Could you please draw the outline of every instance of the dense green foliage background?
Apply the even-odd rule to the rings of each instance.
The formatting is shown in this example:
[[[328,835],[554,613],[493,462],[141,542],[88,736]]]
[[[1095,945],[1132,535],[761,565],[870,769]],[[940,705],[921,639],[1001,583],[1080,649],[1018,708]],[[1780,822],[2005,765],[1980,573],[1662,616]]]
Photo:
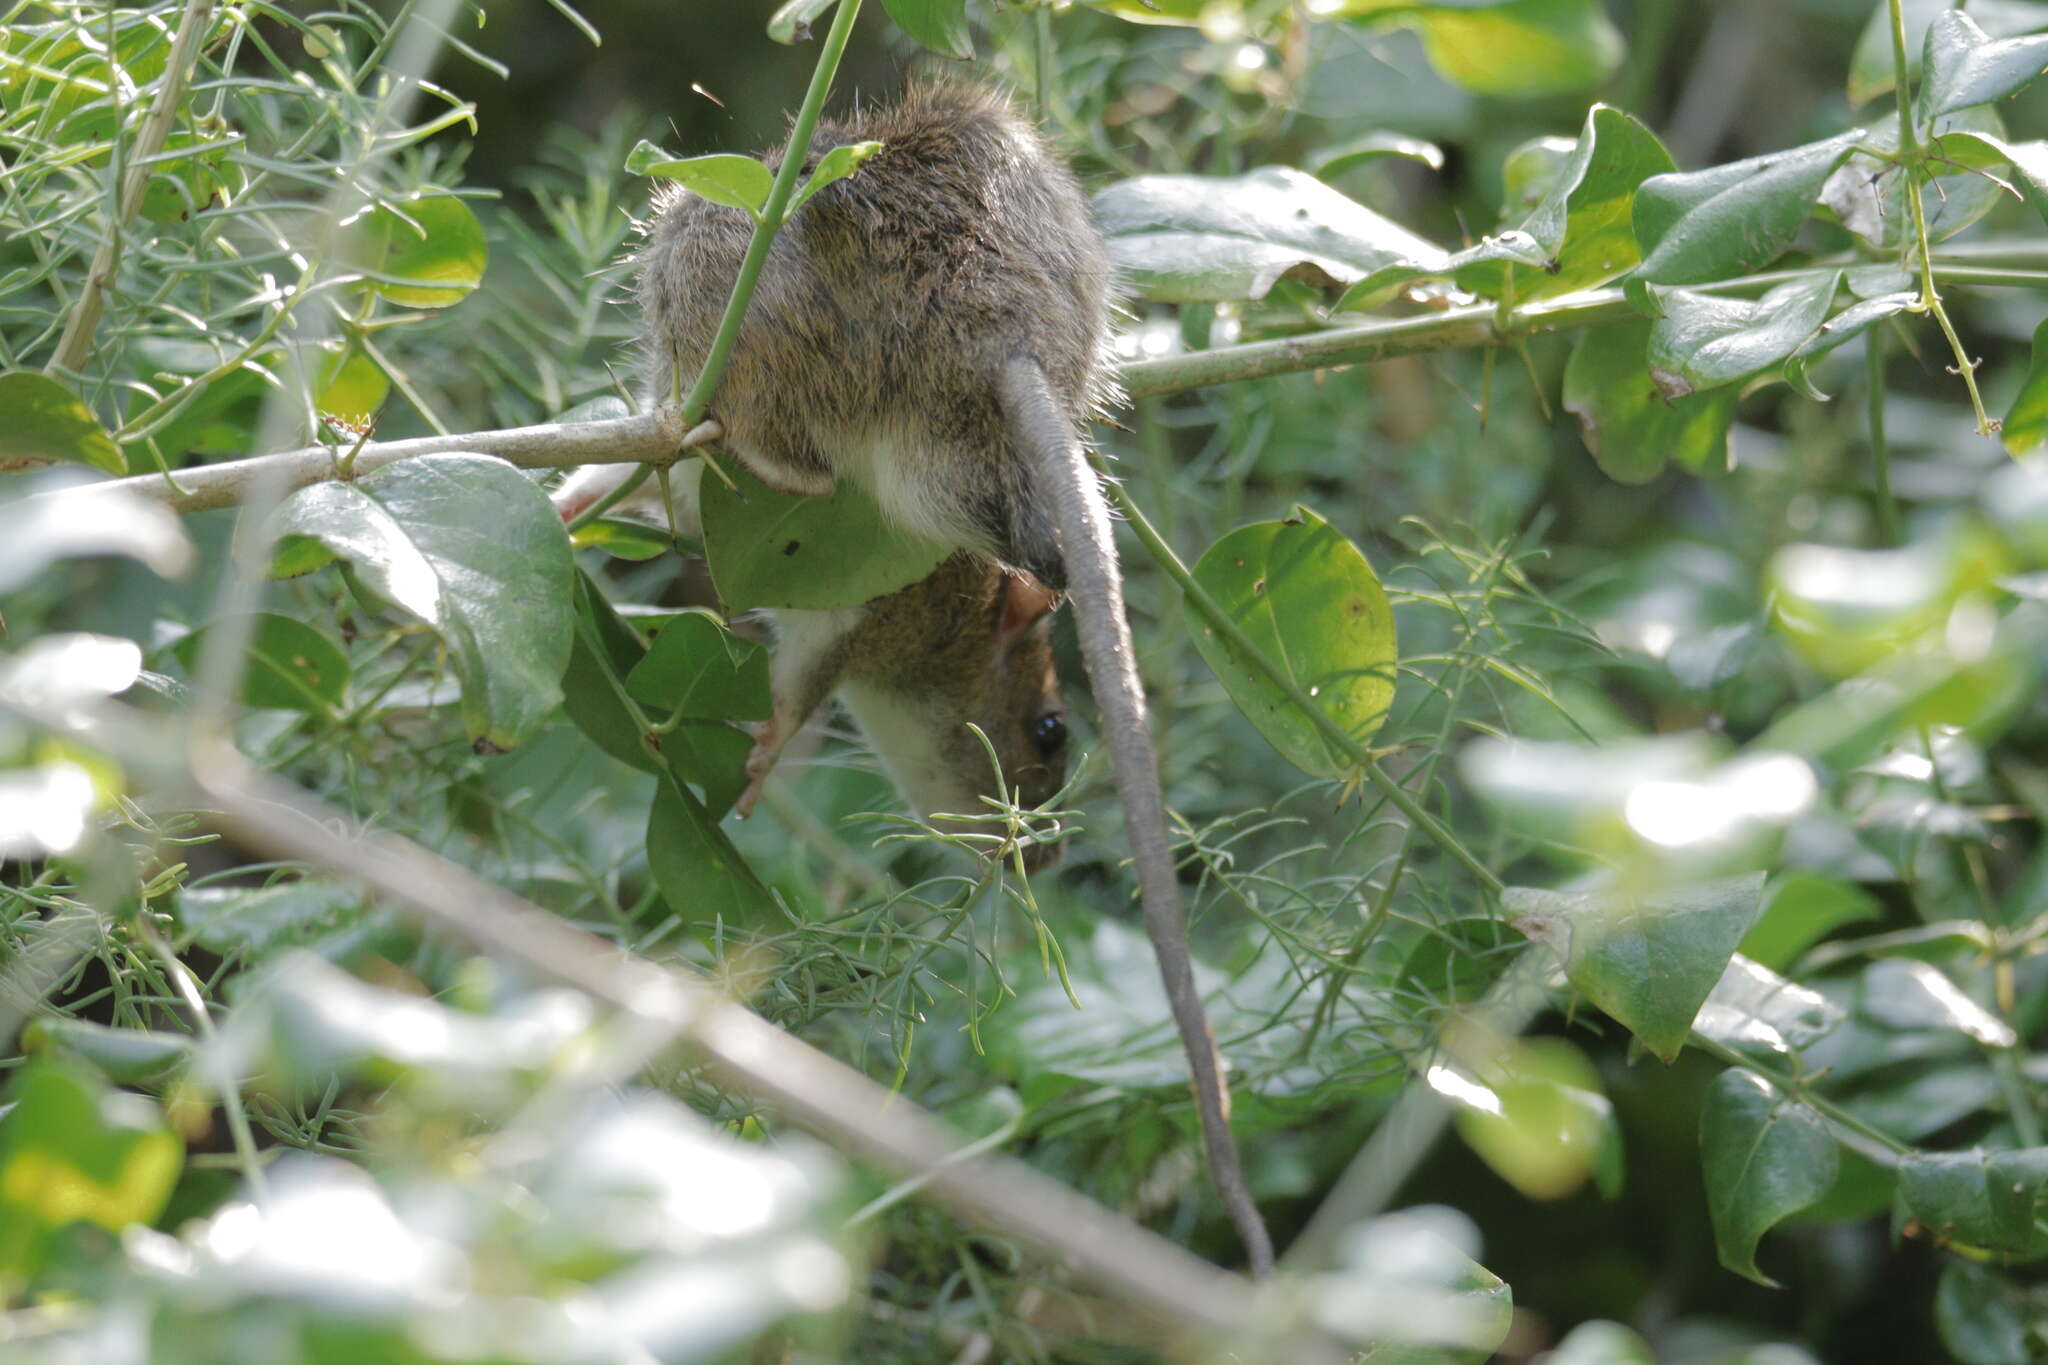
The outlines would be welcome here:
[[[1284,1249],[1288,1311],[1385,1361],[1969,1361],[2048,1358],[2044,852],[2048,362],[2039,345],[2048,263],[2048,4],[1901,4],[1829,0],[989,4],[870,3],[837,76],[835,100],[885,96],[965,32],[982,76],[1017,90],[1086,180],[1130,283],[1119,351],[1135,400],[1098,434],[1120,482],[1134,622],[1250,1184]],[[829,735],[750,822],[721,822],[765,684],[756,628],[685,613],[720,600],[699,562],[617,524],[564,537],[532,474],[482,455],[443,456],[173,519],[149,490],[91,508],[53,498],[53,463],[134,475],[295,448],[618,416],[639,404],[626,260],[649,190],[628,149],[745,154],[782,136],[817,53],[769,41],[770,5],[107,9],[23,0],[0,56],[0,1069],[0,1356],[42,1360],[1127,1359],[1161,1350],[1162,1335],[1104,1285],[1050,1270],[1003,1227],[972,1228],[705,1067],[686,1034],[421,924],[338,869],[283,858],[209,796],[206,741],[638,953],[699,967],[771,1021],[1168,1239],[1232,1264],[1099,761],[1035,827],[1066,855],[1030,880],[909,819],[852,736]],[[133,218],[116,195],[184,13],[205,36]],[[1217,632],[1219,609],[1279,662],[1270,674]],[[66,351],[101,257],[105,315]],[[1898,64],[1913,68],[1906,154],[1890,92]],[[1357,599],[1372,623],[1333,627],[1327,605]]]

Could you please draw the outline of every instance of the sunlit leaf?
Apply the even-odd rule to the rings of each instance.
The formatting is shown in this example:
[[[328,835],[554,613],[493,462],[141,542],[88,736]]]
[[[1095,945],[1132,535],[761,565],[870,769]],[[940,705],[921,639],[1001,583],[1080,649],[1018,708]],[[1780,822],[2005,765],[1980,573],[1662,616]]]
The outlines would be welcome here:
[[[1842,926],[1880,918],[1884,908],[1874,896],[1851,882],[1811,872],[1791,871],[1774,880],[1767,893],[1763,914],[1742,940],[1740,951],[1767,968],[1782,969],[1801,953]]]
[[[1846,1012],[1822,994],[1790,981],[1737,952],[1692,1023],[1694,1033],[1773,1064],[1797,1053],[1841,1025]]]
[[[1260,299],[1283,277],[1322,287],[1348,286],[1383,266],[1412,261],[1442,266],[1449,258],[1432,244],[1306,174],[1290,167],[1270,166],[1232,178],[1173,175],[1146,176],[1113,184],[1095,195],[1095,211],[1115,261],[1134,289],[1146,297],[1173,303]]]
[[[572,637],[570,587],[573,565],[563,524],[541,489],[500,459],[470,454],[443,454],[389,464],[353,483],[325,482],[300,490],[279,509],[278,571],[304,572],[339,557],[375,600],[425,624],[439,636],[462,683],[462,712],[471,738],[500,749],[513,747],[533,732],[557,702]]]
[[[84,402],[61,383],[46,375],[25,370],[0,374],[0,473],[46,461],[84,464],[117,475],[127,472],[127,460]]]
[[[258,613],[248,620],[232,623],[214,622],[179,639],[173,651],[189,673],[195,674],[205,653],[205,641],[220,630],[246,631],[241,693],[244,705],[331,714],[344,700],[351,674],[349,661],[338,642],[310,624],[276,613]]]
[[[1634,1331],[1618,1323],[1607,1321],[1590,1321],[1573,1328],[1557,1346],[1544,1357],[1544,1365],[1656,1365],[1656,1360],[1647,1343]]]
[[[730,154],[714,154],[688,158],[676,158],[644,139],[635,146],[624,164],[627,173],[673,180],[696,195],[716,204],[739,208],[758,215],[765,206],[773,186],[773,173],[756,158]]]
[[[365,893],[353,887],[306,877],[262,886],[188,886],[180,891],[176,903],[178,920],[200,946],[224,956],[239,950],[255,956],[285,943],[307,941],[325,930],[363,912]]]
[[[85,1019],[51,1017],[32,1020],[21,1032],[24,1053],[57,1053],[87,1062],[109,1080],[122,1085],[156,1085],[168,1079],[185,1066],[192,1054],[192,1040],[189,1036],[132,1028],[114,1028]]]
[[[1582,437],[1603,472],[1622,483],[1644,483],[1656,477],[1670,460],[1697,471],[1714,471],[1726,466],[1728,434],[1737,394],[1729,387],[1667,401],[1649,372],[1646,359],[1650,322],[1587,329],[1575,344],[1566,367],[1563,384],[1563,406],[1578,418]]]
[[[1820,1116],[1752,1072],[1732,1068],[1718,1076],[1708,1090],[1700,1122],[1700,1146],[1704,1180],[1720,1261],[1727,1269],[1764,1285],[1777,1284],[1755,1266],[1755,1249],[1762,1235],[1787,1217],[1819,1201],[1835,1182],[1840,1162],[1835,1140]]]
[[[1897,549],[1865,550],[1802,543],[1781,549],[1768,567],[1777,623],[1800,654],[1825,674],[1836,677],[1857,673],[1891,660],[1911,643],[1943,629],[1958,598],[1993,584],[2006,567],[2003,548],[1980,527],[1965,525],[1944,536],[1919,540]]]
[[[66,853],[78,847],[92,827],[93,816],[103,802],[93,774],[78,763],[59,759],[24,768],[0,770],[0,858],[31,858],[47,853]]]
[[[1359,165],[1378,160],[1396,158],[1416,161],[1434,170],[1441,170],[1444,164],[1443,152],[1436,144],[1406,135],[1381,131],[1366,134],[1336,146],[1317,151],[1307,159],[1307,167],[1319,178],[1328,180]]]
[[[1514,1316],[1510,1286],[1471,1258],[1477,1235],[1463,1215],[1439,1206],[1425,1206],[1383,1215],[1349,1232],[1335,1268],[1314,1278],[1309,1307],[1314,1322],[1345,1339],[1372,1343],[1359,1359],[1366,1365],[1481,1365],[1504,1340]]]
[[[40,711],[61,713],[73,707],[125,692],[139,679],[143,663],[140,647],[124,637],[60,631],[33,640],[11,655],[0,655],[0,702]]]
[[[1426,1079],[1431,1088],[1457,1106],[1456,1124],[1461,1137],[1492,1170],[1532,1200],[1562,1198],[1579,1188],[1598,1167],[1608,1167],[1602,1188],[1619,1191],[1620,1133],[1597,1072],[1579,1049],[1564,1039],[1509,1040],[1478,1034],[1476,1030],[1448,1037],[1443,1058],[1431,1064]]]
[[[1600,84],[1619,64],[1624,52],[1622,38],[1597,0],[1506,0],[1496,3],[1410,3],[1406,0],[1347,0],[1340,12],[1368,19],[1383,14],[1418,30],[1431,65],[1448,80],[1482,95],[1529,96],[1575,92]]]
[[[1893,1030],[1949,1029],[1962,1033],[1982,1046],[2005,1049],[2016,1047],[2019,1041],[2012,1027],[1969,996],[1935,966],[1904,956],[1875,961],[1866,971],[1862,985],[1861,1008],[1867,1016]]]
[[[1654,1054],[1668,1062],[1676,1058],[1699,1011],[1722,976],[1740,940],[1761,910],[1762,872],[1703,884],[1641,891],[1562,892],[1510,886],[1502,903],[1518,930],[1555,951],[1573,986],[1632,1032]]]
[[[1818,142],[1698,171],[1655,176],[1638,186],[1633,202],[1633,227],[1644,257],[1637,275],[1646,282],[1666,284],[1706,283],[1758,270],[1781,254],[1791,243],[1832,171],[1868,134],[1859,127]]]
[[[833,147],[820,159],[809,177],[794,193],[785,214],[791,215],[820,190],[855,173],[861,165],[883,150],[883,144],[874,140]]]
[[[458,303],[482,283],[489,249],[483,226],[464,200],[448,194],[429,194],[417,197],[383,202],[349,224],[344,246],[345,259],[368,278],[372,289],[384,298],[406,307],[441,308]]]
[[[851,479],[841,479],[832,494],[816,498],[776,493],[736,463],[730,470],[737,492],[712,476],[702,480],[702,506],[706,557],[723,605],[730,613],[754,607],[818,608],[857,606],[925,578],[954,548],[905,533],[886,521],[870,495]]]
[[[1391,607],[1369,563],[1353,543],[1314,513],[1299,507],[1293,519],[1242,526],[1216,542],[1193,568],[1194,579],[1277,667],[1359,745],[1368,744],[1384,720],[1392,699],[1397,656]],[[1242,713],[1290,763],[1314,775],[1340,779],[1355,769],[1354,761],[1334,748],[1275,683],[1253,667],[1188,603],[1183,614],[1198,649]]]

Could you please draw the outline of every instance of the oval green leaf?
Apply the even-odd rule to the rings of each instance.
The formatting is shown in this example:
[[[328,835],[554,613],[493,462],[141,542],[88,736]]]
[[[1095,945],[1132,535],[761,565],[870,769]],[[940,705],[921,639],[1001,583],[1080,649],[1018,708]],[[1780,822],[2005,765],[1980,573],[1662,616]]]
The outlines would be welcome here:
[[[1941,1241],[2029,1260],[2048,1255],[2048,1234],[2042,1230],[2042,1217],[2048,1206],[2048,1147],[1997,1150],[1977,1149],[1954,1153],[1908,1153],[1900,1162],[1898,1195],[1901,1208]]]
[[[822,189],[853,174],[861,165],[883,150],[884,144],[877,141],[863,141],[833,148],[821,158],[810,176],[795,192],[785,213],[785,220]]]
[[[40,373],[16,371],[0,375],[0,472],[51,461],[85,464],[114,475],[126,474],[128,465],[120,450],[83,401],[58,381]]]
[[[463,200],[448,194],[429,194],[381,203],[350,223],[344,247],[345,259],[369,279],[369,288],[389,301],[408,307],[443,308],[458,303],[482,283],[489,248],[481,222]]]
[[[1700,1123],[1701,1161],[1719,1259],[1725,1268],[1761,1284],[1776,1287],[1755,1265],[1755,1249],[1763,1234],[1789,1216],[1817,1203],[1834,1185],[1841,1161],[1835,1141],[1821,1117],[1750,1071],[1731,1069],[1722,1073],[1709,1088]]]
[[[2034,331],[2027,375],[2006,414],[2002,426],[2002,438],[2007,450],[2017,457],[2039,450],[2048,434],[2048,320],[2044,320]],[[2044,516],[2040,526],[2041,534],[2042,562],[2048,562],[2048,516]]]
[[[666,618],[648,653],[626,676],[627,692],[637,701],[666,713],[698,718],[751,721],[767,719],[772,712],[767,651],[758,644],[736,637],[713,612],[698,608]]]
[[[665,778],[657,788],[650,810],[646,844],[649,868],[669,908],[686,923],[708,931],[714,926],[767,928],[778,914],[777,903],[696,797],[672,778]]]
[[[1480,95],[1524,97],[1571,93],[1595,87],[1613,73],[1624,55],[1623,40],[1598,0],[1512,0],[1479,8],[1468,4],[1400,5],[1404,22],[1418,29],[1430,64],[1448,80]],[[1381,7],[1377,0],[1366,0],[1369,8]]]
[[[860,605],[925,578],[953,549],[910,534],[888,523],[871,497],[850,479],[840,480],[833,494],[814,498],[776,493],[736,463],[728,469],[734,488],[711,476],[702,481],[701,505],[706,556],[718,594],[729,613],[757,607],[817,609]]]
[[[1828,272],[1812,279],[1787,282],[1755,300],[1734,299],[1685,289],[1648,285],[1648,295],[1660,315],[1652,324],[1645,352],[1652,380],[1665,398],[1675,400],[1696,392],[1732,384],[1784,363],[1820,330],[1840,281],[1840,272]]]
[[[1300,508],[1293,519],[1245,525],[1216,542],[1194,567],[1193,577],[1273,664],[1361,746],[1368,744],[1383,722],[1393,697],[1397,658],[1395,628],[1390,605],[1374,571],[1358,547],[1310,510]],[[1309,774],[1340,780],[1354,771],[1352,760],[1334,748],[1278,684],[1254,668],[1188,603],[1183,613],[1198,648],[1241,712],[1286,759]]]
[[[671,179],[706,200],[725,206],[739,208],[758,216],[766,203],[773,186],[773,174],[760,160],[733,154],[714,154],[689,158],[674,158],[651,142],[643,140],[634,147],[624,166],[629,173]]]
[[[351,676],[350,662],[339,643],[308,623],[278,613],[257,613],[248,621],[235,623],[235,629],[247,631],[241,694],[243,704],[252,707],[332,714],[343,702]],[[214,622],[185,635],[172,648],[189,675],[198,668],[209,635],[228,626],[226,622]]]
[[[1724,468],[1737,390],[1722,388],[1673,400],[1666,399],[1649,373],[1646,356],[1651,324],[1644,322],[1588,329],[1576,342],[1567,364],[1563,382],[1563,406],[1578,418],[1583,440],[1604,472],[1621,483],[1644,483],[1657,476],[1670,459],[1698,472]]]
[[[278,512],[279,545],[273,573],[304,572],[336,557],[351,564],[358,581],[379,601],[424,623],[441,638],[462,685],[462,711],[471,739],[491,748],[511,748],[533,733],[558,701],[573,629],[570,599],[573,563],[563,524],[543,492],[510,465],[493,457],[455,452],[394,463],[353,483],[326,482],[298,491]]]
[[[924,47],[942,55],[962,59],[972,59],[974,50],[965,12],[965,0],[884,0],[884,7],[898,26]]]
[[[2048,35],[1995,40],[1967,14],[1951,10],[1936,15],[1926,32],[1922,65],[1925,77],[1918,95],[1919,114],[1923,119],[2002,99],[2034,81],[2048,66]]]
[[[1634,231],[1644,257],[1638,273],[1644,281],[1668,284],[1708,283],[1762,268],[1788,248],[1830,174],[1868,134],[1859,127],[1825,140],[1700,171],[1654,176],[1641,183],[1632,202]]]

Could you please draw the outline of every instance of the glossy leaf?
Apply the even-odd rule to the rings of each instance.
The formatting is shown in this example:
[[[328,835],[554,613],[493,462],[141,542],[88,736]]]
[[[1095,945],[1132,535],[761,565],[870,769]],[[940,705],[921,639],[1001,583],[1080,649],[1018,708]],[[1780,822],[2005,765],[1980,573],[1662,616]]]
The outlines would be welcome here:
[[[1774,1064],[1800,1052],[1841,1025],[1846,1016],[1843,1008],[1819,993],[1790,981],[1737,952],[1692,1023],[1694,1033]]]
[[[1431,142],[1397,133],[1380,131],[1366,134],[1336,146],[1318,150],[1307,159],[1306,166],[1319,178],[1328,180],[1359,165],[1378,160],[1396,158],[1415,161],[1434,170],[1442,170],[1445,158],[1440,147]]]
[[[883,144],[876,141],[866,141],[833,147],[820,159],[811,174],[794,193],[785,214],[793,215],[801,206],[822,189],[855,173],[861,165],[883,150]]]
[[[1841,276],[1830,271],[1814,279],[1789,282],[1754,300],[1735,299],[1678,288],[1648,287],[1649,298],[1660,315],[1652,325],[1645,353],[1652,377],[1663,397],[1674,401],[1696,392],[1731,384],[1782,364],[1815,334],[1826,317]]]
[[[1740,944],[1740,952],[1773,970],[1785,968],[1801,953],[1845,925],[1866,922],[1882,917],[1884,907],[1875,897],[1850,881],[1796,869],[1779,877],[1770,885],[1762,915]]]
[[[963,59],[973,58],[974,51],[965,11],[965,0],[883,0],[884,7],[898,26],[924,47],[941,55]]]
[[[1965,170],[1983,177],[1997,172],[2001,165],[2009,170],[2008,183],[2013,193],[2023,199],[2044,222],[2048,222],[2048,140],[2011,141],[1986,128],[1950,128],[1933,139],[1928,151],[1936,158],[1936,170],[1960,175]],[[1937,193],[1944,194],[1954,186],[1952,181],[1939,187]]]
[[[462,686],[462,713],[471,738],[503,750],[530,736],[557,702],[571,643],[570,585],[573,567],[562,522],[540,488],[501,460],[473,454],[444,454],[394,463],[353,483],[324,482],[299,491],[280,508],[276,572],[305,572],[335,558],[348,562],[355,579],[378,601],[429,626],[443,641]]]
[[[334,926],[362,915],[366,895],[354,887],[308,877],[260,886],[209,886],[184,888],[177,897],[177,917],[195,943],[222,957],[239,951],[258,956],[284,944],[306,942]]]
[[[1348,286],[1384,266],[1419,261],[1440,270],[1449,258],[1432,244],[1304,173],[1291,167],[1271,166],[1232,178],[1173,175],[1147,176],[1115,183],[1095,195],[1094,210],[1116,263],[1132,287],[1145,297],[1168,302],[1210,302],[1261,299],[1282,277],[1321,287]]]
[[[1299,507],[1293,519],[1242,526],[1215,543],[1194,567],[1193,577],[1261,651],[1360,745],[1368,744],[1384,720],[1393,695],[1397,653],[1391,607],[1369,563],[1355,545],[1314,513]],[[1184,618],[1200,652],[1241,712],[1289,762],[1311,774],[1340,780],[1354,770],[1353,761],[1332,747],[1280,688],[1242,659],[1191,605],[1184,605]]]
[[[1653,1053],[1667,1062],[1675,1060],[1696,1017],[1722,976],[1740,940],[1760,912],[1763,874],[1757,873],[1694,885],[1641,891],[1562,892],[1523,887],[1508,887],[1502,903],[1518,930],[1555,951],[1573,987],[1631,1031]]]
[[[1912,642],[1942,631],[1958,598],[1992,585],[2005,569],[2005,550],[1979,526],[1959,525],[1946,535],[1918,540],[1898,549],[1868,550],[1805,544],[1786,546],[1771,561],[1768,572],[1778,624],[1794,647],[1815,667],[1831,677],[1856,674],[1892,660]]]
[[[774,898],[730,842],[702,803],[672,778],[665,778],[656,789],[647,827],[647,854],[649,869],[669,908],[685,922],[708,934],[714,926],[766,929],[779,913]]]
[[[1714,471],[1726,466],[1727,440],[1737,394],[1728,387],[1667,401],[1648,371],[1646,358],[1651,324],[1645,322],[1587,329],[1576,342],[1567,363],[1563,384],[1563,406],[1578,418],[1582,438],[1605,474],[1623,483],[1644,483],[1656,477],[1670,460],[1697,471]]]
[[[1866,970],[1861,989],[1861,1007],[1865,1015],[1895,1031],[1946,1029],[1958,1031],[1984,1047],[2014,1049],[2019,1043],[2012,1027],[1969,996],[1934,965],[1907,957],[1889,957],[1874,963]]]
[[[2040,449],[2048,433],[2048,320],[2044,320],[2034,331],[2028,372],[2005,415],[2002,425],[2002,439],[2008,451],[2015,456],[2027,455]],[[2041,519],[2039,539],[2029,538],[2028,545],[2040,547],[2033,554],[2038,563],[2048,559],[2048,516]]]
[[[2048,68],[2048,35],[1995,40],[1967,14],[1951,10],[1937,14],[1926,31],[1922,65],[1924,77],[1917,100],[1920,117],[1927,118],[1999,100],[2023,88]]]
[[[350,663],[340,644],[310,624],[276,613],[259,613],[232,628],[247,634],[242,669],[241,699],[246,706],[331,714],[341,705],[351,677]],[[172,649],[182,665],[194,677],[205,652],[205,642],[214,632],[229,628],[226,622],[214,622],[181,638]]]
[[[1701,1161],[1719,1259],[1725,1268],[1764,1285],[1776,1286],[1755,1264],[1756,1245],[1763,1235],[1787,1217],[1820,1201],[1834,1184],[1841,1163],[1836,1143],[1821,1117],[1752,1072],[1732,1068],[1718,1076],[1708,1090],[1700,1122]]]
[[[46,461],[83,464],[116,475],[127,473],[127,460],[84,402],[56,379],[27,370],[0,374],[0,473]]]
[[[344,257],[369,279],[371,290],[394,303],[414,308],[442,308],[458,303],[481,284],[489,252],[483,226],[463,199],[444,194],[431,194],[381,203],[347,225]]]
[[[68,1064],[39,1059],[15,1072],[9,1097],[14,1103],[0,1122],[0,1279],[29,1276],[39,1269],[51,1236],[74,1222],[88,1222],[112,1232],[154,1220],[167,1200],[182,1164],[183,1145],[153,1104],[139,1096],[113,1091]]]
[[[695,609],[667,618],[646,657],[633,666],[625,681],[630,696],[662,713],[725,720],[766,720],[772,711],[767,651],[757,644],[734,636],[709,610]]]
[[[2048,1236],[2040,1222],[2048,1207],[2048,1147],[2019,1149],[1979,1149],[1950,1153],[1910,1152],[1900,1159],[1898,1196],[1900,1208],[1940,1241],[2032,1261],[2048,1254]]]
[[[1637,188],[1633,203],[1633,224],[1644,258],[1637,274],[1643,281],[1664,284],[1706,283],[1761,269],[1788,248],[1832,171],[1866,135],[1864,129],[1853,129],[1829,139],[1703,170],[1650,177]]]
[[[701,495],[706,557],[721,600],[728,613],[758,607],[819,609],[860,605],[925,578],[953,549],[902,531],[887,522],[869,494],[851,479],[842,479],[832,494],[815,498],[776,493],[734,462],[728,470],[738,491],[712,476],[703,479]]]
[[[1894,89],[1895,66],[1888,0],[1875,0],[1872,12],[1851,54],[1847,94],[1852,105],[1861,105]],[[1970,0],[1968,11],[1972,19],[1994,37],[2007,37],[2048,27],[2048,5],[2036,0]],[[1954,0],[1902,0],[1908,80],[1919,77],[1925,48],[1924,37],[1935,18],[1955,8]]]
[[[1463,1140],[1496,1173],[1530,1199],[1547,1200],[1568,1196],[1603,1166],[1602,1187],[1618,1193],[1620,1178],[1620,1136],[1612,1108],[1593,1066],[1579,1049],[1563,1039],[1490,1040],[1476,1047],[1473,1035],[1452,1035],[1443,1059],[1432,1063],[1425,1078],[1431,1089],[1456,1105],[1456,1125]]]
[[[716,204],[739,208],[757,216],[765,206],[773,186],[773,174],[764,163],[750,157],[731,154],[718,154],[676,159],[651,142],[642,139],[628,156],[625,165],[627,173],[673,180],[696,195]]]
[[[1831,318],[1797,348],[1784,367],[1786,381],[1816,401],[1824,401],[1827,397],[1812,385],[1807,373],[1810,366],[1822,356],[1883,321],[1915,306],[1920,296],[1915,289],[1860,300]]]

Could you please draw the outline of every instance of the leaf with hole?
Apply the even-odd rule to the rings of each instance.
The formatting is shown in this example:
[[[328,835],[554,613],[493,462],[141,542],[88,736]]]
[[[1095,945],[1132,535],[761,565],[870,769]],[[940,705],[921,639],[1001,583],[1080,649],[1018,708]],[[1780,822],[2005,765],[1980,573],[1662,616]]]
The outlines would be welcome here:
[[[1739,942],[1760,912],[1764,874],[1754,873],[1703,883],[1657,888],[1565,892],[1523,887],[1508,887],[1502,904],[1517,929],[1555,952],[1574,988],[1633,1033],[1654,1054],[1668,1063],[1676,1059],[1698,1014],[1725,972]]]
[[[1710,1085],[1700,1119],[1701,1162],[1719,1258],[1724,1267],[1758,1283],[1775,1287],[1776,1283],[1757,1268],[1754,1255],[1761,1236],[1786,1218],[1820,1201],[1835,1183],[1840,1162],[1837,1144],[1821,1117],[1753,1072],[1730,1068]]]
[[[172,648],[188,675],[196,677],[206,649],[205,641],[218,631],[246,632],[240,694],[243,703],[250,707],[292,710],[331,715],[341,706],[350,681],[350,662],[338,642],[310,624],[276,613],[259,613],[238,622],[215,621],[184,636]]]
[[[701,508],[707,561],[722,602],[729,613],[757,607],[817,609],[860,605],[925,578],[953,549],[904,531],[888,522],[869,494],[851,479],[841,479],[831,495],[812,497],[776,493],[735,462],[729,471],[734,488],[707,474],[702,483]]]
[[[564,526],[543,491],[507,463],[488,456],[459,453],[432,455],[389,465],[353,483],[325,482],[298,491],[279,509],[273,574],[290,577],[339,558],[374,601],[424,624],[441,639],[462,684],[462,713],[472,740],[496,749],[512,748],[535,731],[558,701],[573,630],[570,600],[573,565]]]
[[[482,224],[464,200],[444,193],[381,202],[344,226],[343,258],[368,279],[370,290],[396,304],[418,308],[444,308],[458,303],[483,282],[489,247]]]
[[[1194,580],[1282,674],[1359,746],[1367,745],[1383,723],[1393,695],[1397,655],[1392,609],[1373,569],[1357,546],[1310,510],[1298,507],[1293,518],[1240,527],[1216,542],[1193,568]],[[1183,616],[1200,652],[1239,709],[1284,758],[1309,774],[1341,780],[1355,772],[1356,763],[1330,743],[1280,686],[1240,654],[1191,603],[1184,603]]]

